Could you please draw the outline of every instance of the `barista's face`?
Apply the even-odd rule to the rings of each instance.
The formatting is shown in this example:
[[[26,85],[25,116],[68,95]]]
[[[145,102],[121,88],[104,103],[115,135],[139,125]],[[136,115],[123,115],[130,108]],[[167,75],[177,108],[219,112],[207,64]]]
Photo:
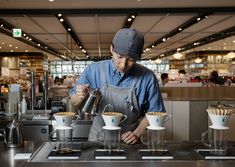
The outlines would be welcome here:
[[[127,56],[123,55],[121,55],[117,53],[113,50],[113,46],[111,44],[110,50],[113,56],[113,59],[114,65],[117,71],[121,72],[119,73],[124,73],[128,71],[136,62],[135,60]]]

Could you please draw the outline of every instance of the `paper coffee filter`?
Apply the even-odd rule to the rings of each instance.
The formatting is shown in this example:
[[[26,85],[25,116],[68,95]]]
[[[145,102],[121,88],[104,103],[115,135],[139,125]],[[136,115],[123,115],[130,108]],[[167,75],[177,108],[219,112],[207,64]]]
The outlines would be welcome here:
[[[63,126],[69,126],[72,122],[73,118],[75,117],[75,113],[71,112],[58,112],[60,113],[56,113],[53,115],[58,125]]]

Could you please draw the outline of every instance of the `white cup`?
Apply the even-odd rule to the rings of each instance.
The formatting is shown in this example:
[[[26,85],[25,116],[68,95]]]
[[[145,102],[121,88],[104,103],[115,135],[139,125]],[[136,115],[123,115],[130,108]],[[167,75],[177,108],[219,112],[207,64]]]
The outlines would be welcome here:
[[[105,123],[106,127],[116,127],[121,123],[127,119],[127,116],[122,114],[123,113],[115,112],[103,112],[102,115],[102,117]]]
[[[215,128],[221,128],[226,127],[229,121],[231,115],[219,115],[208,113],[209,115],[209,117],[212,123],[212,127]]]
[[[53,115],[59,127],[60,126],[70,126],[74,117],[75,117],[75,113],[71,112],[60,112],[56,113]]]
[[[164,123],[166,123],[171,117],[171,115],[166,114],[168,113],[160,112],[148,112],[145,114],[151,128],[152,127],[162,127]],[[168,119],[165,118],[169,117],[168,118]]]

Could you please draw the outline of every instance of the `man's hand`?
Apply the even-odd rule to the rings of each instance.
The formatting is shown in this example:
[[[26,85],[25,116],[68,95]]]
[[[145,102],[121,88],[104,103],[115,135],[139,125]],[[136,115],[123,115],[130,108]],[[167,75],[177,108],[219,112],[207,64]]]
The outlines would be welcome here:
[[[85,85],[78,85],[76,88],[76,93],[79,98],[84,99],[87,94],[89,90],[89,85],[87,84]]]
[[[89,85],[87,84],[85,85],[77,85],[76,89],[76,93],[75,94],[71,96],[71,104],[76,107],[77,106],[79,106],[86,96],[88,94],[89,90]]]
[[[138,136],[131,131],[129,131],[124,133],[123,133],[121,137],[121,138],[123,141],[124,142],[127,144],[134,144],[138,142],[139,138],[139,136]]]

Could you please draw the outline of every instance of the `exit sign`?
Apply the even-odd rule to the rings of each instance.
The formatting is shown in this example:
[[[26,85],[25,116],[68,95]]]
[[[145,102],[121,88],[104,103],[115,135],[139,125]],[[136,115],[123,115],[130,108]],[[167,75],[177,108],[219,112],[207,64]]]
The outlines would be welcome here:
[[[22,29],[18,28],[14,28],[13,31],[13,37],[17,38],[22,37]]]

